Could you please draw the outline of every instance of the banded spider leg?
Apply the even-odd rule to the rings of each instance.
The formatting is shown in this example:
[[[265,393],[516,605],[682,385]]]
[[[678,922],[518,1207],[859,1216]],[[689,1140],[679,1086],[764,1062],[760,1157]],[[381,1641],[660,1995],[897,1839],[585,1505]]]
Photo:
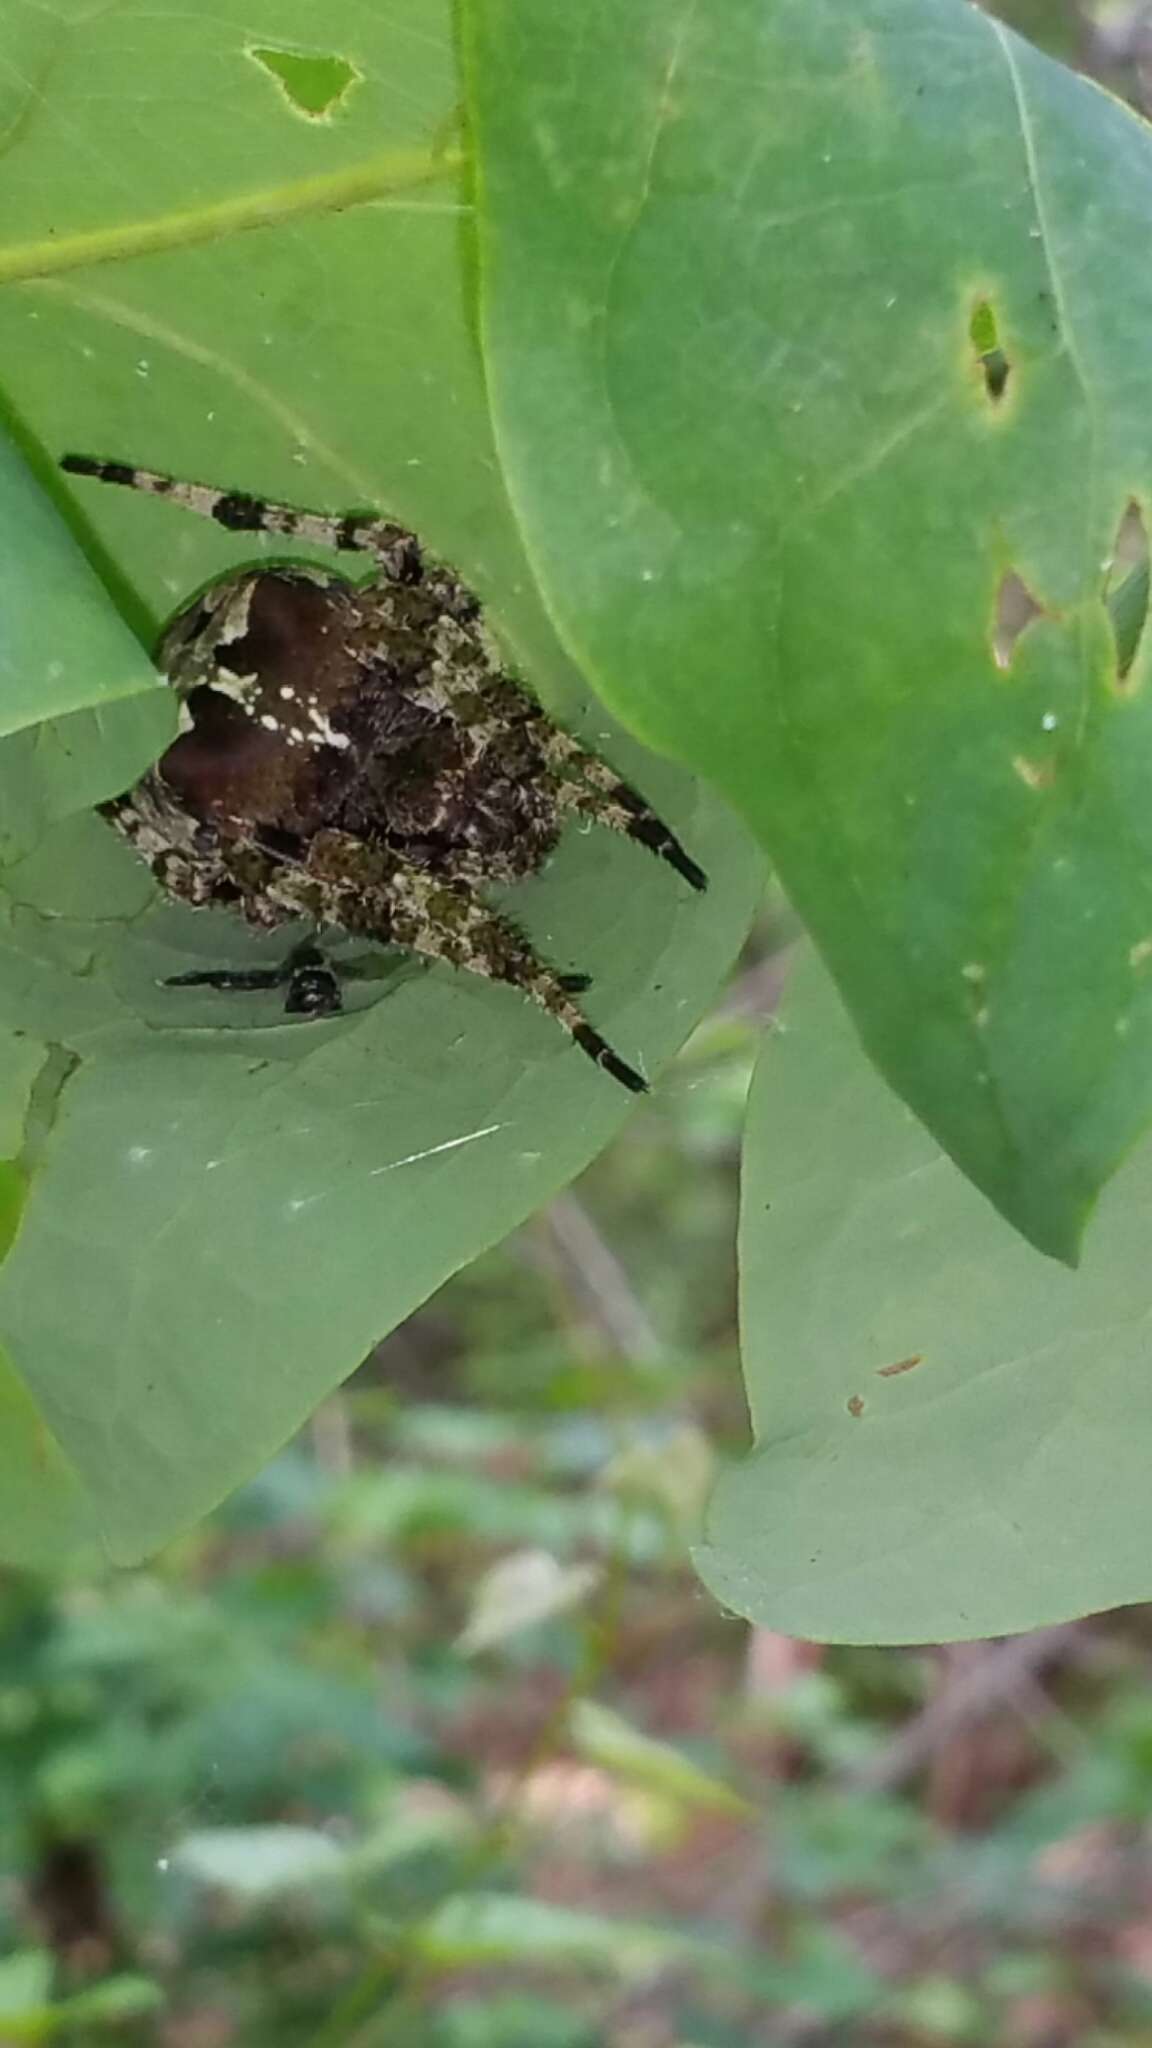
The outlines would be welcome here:
[[[509,676],[495,668],[480,686],[471,672],[454,679],[449,663],[442,663],[424,695],[469,730],[478,749],[489,742],[510,719],[529,732],[552,784],[557,806],[630,838],[670,864],[698,893],[707,890],[707,876],[643,796],[596,754],[551,720]],[[430,578],[447,582],[458,605],[462,585],[423,551],[415,535],[394,522],[371,513],[322,514],[247,494],[179,480],[161,472],[69,453],[60,462],[64,471],[167,498],[231,531],[293,538],[336,551],[368,555],[387,579],[412,585]]]

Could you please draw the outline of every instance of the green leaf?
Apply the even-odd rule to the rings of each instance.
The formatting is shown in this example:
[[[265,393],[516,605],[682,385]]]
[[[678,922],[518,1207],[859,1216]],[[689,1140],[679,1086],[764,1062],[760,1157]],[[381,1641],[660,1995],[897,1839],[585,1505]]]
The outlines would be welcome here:
[[[171,1854],[171,1865],[201,1883],[253,1903],[303,1889],[311,1890],[340,1881],[347,1871],[347,1851],[318,1829],[286,1824],[278,1825],[202,1829],[185,1837]]]
[[[106,594],[66,526],[14,448],[0,435],[0,742],[46,720],[67,721],[51,728],[55,743],[39,738],[46,755],[31,755],[30,773],[54,779],[75,733],[82,732],[87,756],[99,758],[100,742],[110,747],[124,731],[136,733],[137,757],[129,760],[129,774],[137,775],[168,737],[173,711],[155,671],[136,639],[109,605]],[[102,782],[99,767],[87,766],[93,788],[78,800],[89,803],[116,792],[120,761],[114,756]],[[93,708],[98,714],[81,725],[65,716]],[[144,706],[130,702],[144,694]]]
[[[745,1368],[757,1449],[720,1480],[696,1562],[709,1587],[726,1605],[768,1627],[815,1640],[888,1643],[991,1637],[1152,1596],[1152,1514],[1146,1452],[1152,1425],[1152,1285],[1146,1249],[1152,1222],[1152,1144],[1137,1151],[1107,1193],[1081,1271],[1063,1272],[1015,1238],[864,1061],[828,976],[809,961],[763,1054],[750,1102],[741,1235]]]
[[[0,336],[8,399],[24,431],[49,451],[103,454],[325,508],[378,504],[408,524],[476,586],[526,678],[651,794],[713,877],[703,902],[637,849],[605,834],[570,835],[547,874],[515,893],[512,906],[544,948],[595,977],[588,1008],[621,1049],[655,1074],[700,1016],[741,939],[759,886],[749,841],[718,801],[619,737],[555,642],[504,499],[472,326],[469,192],[452,139],[459,95],[448,5],[413,0],[327,9],[322,44],[307,0],[227,0],[207,13],[162,0],[94,10],[77,0],[49,15],[0,0],[6,66],[0,79]],[[256,940],[229,917],[161,905],[147,873],[102,822],[79,811],[99,793],[60,774],[40,812],[22,809],[26,761],[0,755],[0,817],[18,822],[0,878],[0,1027],[39,1044],[44,1075],[22,1150],[36,1155],[17,1238],[0,1271],[0,1337],[66,1470],[85,1525],[117,1560],[134,1560],[210,1507],[275,1449],[390,1327],[581,1169],[622,1124],[629,1101],[512,992],[411,965],[355,987],[345,1019],[288,1025],[277,1000],[162,987],[181,968],[282,957],[285,937]],[[270,552],[154,500],[82,483],[74,501],[121,609],[145,635],[219,571]],[[329,59],[356,74],[327,119],[307,118],[267,70],[270,49]],[[0,1488],[0,1555],[27,1558],[45,1527]]]
[[[14,447],[0,434],[0,772],[6,794],[0,824],[0,871],[31,849],[58,819],[119,792],[142,772],[168,742],[175,728],[175,706],[142,647],[108,600],[105,589]]]
[[[58,2009],[62,2021],[69,2026],[80,2022],[88,2027],[117,2028],[122,2021],[158,2011],[165,2003],[164,1991],[155,1981],[139,1976],[126,1974],[108,1978],[84,1992],[67,1999]]]
[[[1152,470],[1151,280],[1116,252],[1141,247],[1152,202],[1152,150],[1138,118],[959,0],[592,0],[469,0],[487,357],[499,444],[527,546],[566,644],[631,729],[712,777],[755,827],[839,982],[870,1055],[961,1166],[1037,1246],[1070,1260],[1097,1192],[1152,1115],[1152,636],[1143,633],[1126,674],[1110,622],[1109,573],[1133,506],[1146,527]]]
[[[578,1966],[628,1979],[641,1978],[707,1952],[707,1945],[663,1929],[579,1911],[535,1899],[475,1891],[449,1897],[418,1926],[413,1944],[431,1968],[462,1969],[513,1963],[517,1968]]]
[[[0,2017],[5,2021],[20,2018],[50,2004],[53,1968],[51,1954],[45,1950],[23,1950],[0,1960]]]
[[[10,1565],[30,1569],[91,1569],[107,1561],[95,1504],[6,1352],[0,1349],[0,1502],[2,1506],[5,1562]]]
[[[569,1714],[569,1735],[576,1752],[627,1784],[661,1795],[678,1808],[712,1810],[748,1816],[747,1803],[721,1781],[706,1772],[670,1744],[645,1735],[613,1711],[592,1700],[578,1700]]]
[[[459,1654],[467,1656],[489,1651],[525,1631],[572,1609],[585,1601],[601,1582],[601,1571],[588,1564],[563,1564],[547,1550],[519,1550],[497,1561],[482,1577],[473,1590],[468,1620],[456,1642]]]

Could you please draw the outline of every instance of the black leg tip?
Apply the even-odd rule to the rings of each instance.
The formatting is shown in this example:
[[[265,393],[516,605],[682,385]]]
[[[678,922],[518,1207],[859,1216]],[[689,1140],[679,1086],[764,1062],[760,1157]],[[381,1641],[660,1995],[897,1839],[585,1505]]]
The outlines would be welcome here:
[[[573,1031],[575,1041],[593,1062],[632,1094],[644,1094],[648,1092],[648,1085],[641,1075],[620,1058],[592,1026],[585,1024]]]
[[[630,808],[639,806],[627,828],[629,836],[667,863],[695,890],[702,893],[708,889],[708,879],[704,871],[691,858],[675,836],[662,821],[642,804],[642,800],[627,792],[624,802],[631,798]]]
[[[169,988],[208,986],[218,985],[215,973],[202,971],[189,971],[163,979],[160,985]]]
[[[673,863],[677,870],[697,893],[706,893],[709,887],[708,875],[682,851],[680,858]]]
[[[613,1054],[609,1053],[606,1057],[602,1057],[600,1063],[603,1069],[630,1092],[636,1095],[643,1095],[649,1093],[649,1085],[641,1075]]]
[[[218,969],[214,970],[192,970],[164,979],[161,985],[167,987],[206,987],[225,992],[258,992],[282,986],[284,979],[283,971],[275,969]]]

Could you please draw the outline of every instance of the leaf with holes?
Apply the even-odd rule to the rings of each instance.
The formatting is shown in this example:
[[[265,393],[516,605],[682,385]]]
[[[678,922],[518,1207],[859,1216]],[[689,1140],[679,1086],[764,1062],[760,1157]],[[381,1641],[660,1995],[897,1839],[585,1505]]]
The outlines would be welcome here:
[[[740,1232],[744,1362],[757,1449],[719,1481],[695,1562],[714,1594],[763,1626],[814,1640],[891,1643],[994,1636],[1063,1620],[1152,1595],[1152,1513],[1146,1464],[1152,1413],[1152,1286],[1146,1249],[1152,1221],[1152,1141],[1141,1146],[1106,1193],[1079,1272],[1061,1271],[1009,1233],[866,1062],[827,974],[811,959],[800,970],[754,1080]]]
[[[1152,143],[1136,117],[960,0],[592,0],[469,0],[482,229],[483,323],[499,443],[528,548],[567,645],[634,731],[713,777],[760,834],[832,969],[873,1059],[968,1174],[1037,1246],[1071,1260],[1096,1193],[1152,1115],[1152,649],[1144,629],[1152,452],[1152,281],[1116,253],[1141,247],[1152,202]]]
[[[458,94],[448,0],[340,0],[318,17],[309,0],[224,0],[207,13],[170,0],[48,11],[1,0],[0,333],[7,396],[28,439],[324,508],[378,505],[412,528],[481,591],[495,626],[531,683],[653,796],[713,878],[706,904],[637,848],[604,833],[570,835],[547,873],[515,892],[515,912],[561,964],[590,971],[589,1010],[624,1052],[656,1071],[694,1024],[742,937],[759,884],[755,853],[721,803],[614,731],[555,642],[503,498],[474,338],[468,201],[456,141]],[[410,965],[358,986],[345,1018],[286,1024],[278,997],[163,988],[177,970],[279,958],[275,934],[258,942],[228,915],[159,904],[146,870],[85,805],[101,794],[54,755],[49,803],[21,814],[0,875],[0,1025],[24,1050],[10,1156],[12,1244],[0,1268],[0,1336],[13,1372],[0,1389],[23,1455],[24,1492],[0,1485],[0,1555],[29,1563],[99,1545],[114,1559],[138,1558],[252,1471],[389,1327],[578,1171],[619,1126],[630,1100],[514,993]],[[225,534],[175,507],[86,483],[72,502],[117,605],[96,614],[123,638],[120,612],[145,636],[220,570],[266,556],[268,544]],[[0,815],[8,828],[28,763],[0,752]],[[98,627],[89,654],[93,679],[104,661]],[[43,643],[53,630],[39,575]]]

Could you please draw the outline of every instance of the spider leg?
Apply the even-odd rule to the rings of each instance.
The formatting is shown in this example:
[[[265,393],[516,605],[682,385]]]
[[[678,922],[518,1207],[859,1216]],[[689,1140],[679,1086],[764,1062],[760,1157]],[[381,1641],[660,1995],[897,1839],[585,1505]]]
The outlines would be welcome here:
[[[667,862],[698,892],[707,891],[708,877],[642,795],[573,735],[555,724],[509,677],[494,673],[480,680],[466,672],[454,678],[450,666],[442,664],[433,684],[424,690],[425,700],[447,713],[470,735],[476,753],[498,745],[509,724],[529,733],[546,769],[550,771],[557,808],[580,815],[636,841]]]
[[[607,764],[568,733],[541,719],[542,732],[538,734],[540,747],[555,777],[555,795],[558,808],[578,814],[636,841],[670,865],[699,893],[708,888],[708,877],[646,800]]]
[[[508,919],[490,909],[470,886],[460,881],[450,883],[419,870],[398,864],[390,879],[391,938],[414,952],[445,961],[494,981],[512,985],[540,1007],[562,1027],[592,1062],[633,1093],[647,1092],[646,1080],[620,1057],[586,1017],[573,996],[573,984],[587,978],[562,975],[540,958],[525,935]]]
[[[249,991],[274,989],[284,985],[286,977],[283,966],[264,969],[229,969],[195,970],[164,978],[163,986],[172,988],[200,986],[229,991]]]
[[[231,532],[249,532],[287,537],[339,551],[363,553],[371,556],[388,579],[409,583],[421,582],[425,572],[424,556],[416,538],[403,527],[370,513],[337,515],[319,514],[238,491],[227,491],[117,461],[67,453],[59,464],[65,472],[163,497],[214,522]]]
[[[166,987],[204,986],[231,992],[248,992],[286,987],[284,1010],[289,1015],[326,1016],[339,1014],[343,1007],[339,977],[320,948],[309,940],[295,947],[276,967],[244,969],[193,970],[165,979]]]
[[[442,664],[434,680],[421,690],[422,700],[451,717],[471,739],[474,754],[498,747],[509,725],[529,733],[546,769],[551,772],[553,795],[559,810],[576,813],[636,841],[668,863],[699,893],[707,890],[708,878],[667,825],[636,790],[572,734],[554,724],[517,684],[496,672],[479,680],[468,671],[454,677],[449,664]]]
[[[470,850],[452,849],[444,855],[436,871],[441,881],[456,885],[482,902],[481,892],[490,880],[483,860]],[[578,995],[586,992],[593,984],[593,976],[584,972],[557,972],[555,978],[557,985],[566,995]],[[343,971],[347,974],[348,969],[346,965]]]

